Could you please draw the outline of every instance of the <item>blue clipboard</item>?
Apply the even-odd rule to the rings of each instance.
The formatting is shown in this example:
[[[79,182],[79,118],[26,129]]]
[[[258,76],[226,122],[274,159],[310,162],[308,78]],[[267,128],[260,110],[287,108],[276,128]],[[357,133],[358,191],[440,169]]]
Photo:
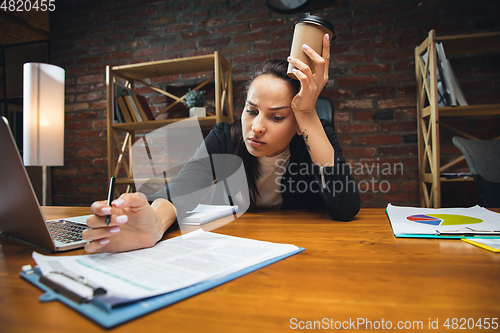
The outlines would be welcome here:
[[[19,273],[21,277],[46,292],[38,299],[43,302],[58,300],[102,326],[102,327],[109,328],[122,324],[151,312],[182,300],[215,287],[249,273],[298,253],[304,250],[304,248],[298,248],[297,250],[246,268],[219,278],[199,283],[189,287],[165,294],[114,307],[94,299],[88,303],[78,303],[55,291],[40,282],[41,273],[37,267],[27,271]]]

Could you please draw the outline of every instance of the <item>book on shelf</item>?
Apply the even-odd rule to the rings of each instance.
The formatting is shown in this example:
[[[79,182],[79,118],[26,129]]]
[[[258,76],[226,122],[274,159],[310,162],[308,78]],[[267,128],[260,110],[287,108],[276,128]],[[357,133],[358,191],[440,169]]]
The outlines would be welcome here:
[[[439,107],[448,106],[464,106],[468,105],[462,90],[455,74],[448,59],[447,58],[442,43],[436,43],[437,69],[437,82],[438,104]],[[428,56],[426,52],[422,57],[424,64],[426,64]],[[431,83],[429,74],[429,84]],[[430,66],[429,71],[430,73]]]
[[[136,122],[140,122],[143,121],[142,117],[139,112],[135,103],[132,96],[130,95],[126,95],[128,96],[124,96],[124,98],[126,102],[130,112],[132,116]]]
[[[438,59],[438,72],[441,68],[444,77],[442,82],[446,88],[446,102],[443,106],[457,106],[455,91],[452,85],[452,80],[450,71],[450,67],[448,59],[446,57],[444,49],[442,43],[436,43],[436,47]]]
[[[113,123],[124,123],[133,121],[131,117],[125,102],[122,97],[123,96],[130,94],[130,90],[126,87],[114,81],[113,85],[115,96],[113,106]]]
[[[438,106],[445,106],[449,105],[450,101],[449,93],[444,78],[444,69],[441,65],[438,52],[436,52],[438,57],[437,62],[437,90]],[[425,66],[427,63],[427,58],[428,54],[426,52],[422,57]],[[429,72],[428,79],[429,87],[431,84],[431,79],[430,74],[431,70],[429,65]]]
[[[463,106],[468,105],[463,94],[462,90],[451,66],[449,59],[447,59],[444,48],[442,43],[436,44],[439,63],[438,67],[442,68],[444,72],[444,81],[447,88],[448,96],[448,103],[444,106]]]
[[[134,120],[132,117],[128,108],[125,100],[123,96],[119,96],[121,97],[117,97],[116,102],[118,103],[119,107],[120,110],[125,121],[126,122],[134,122]]]
[[[465,96],[458,82],[458,80],[452,67],[449,65],[449,69],[451,74],[452,81],[452,85],[455,91],[457,101],[458,105],[463,106],[467,106],[468,104],[465,98]],[[449,60],[448,63],[449,64]]]
[[[155,120],[155,118],[147,100],[144,96],[134,94],[134,91],[115,82],[116,95],[113,107],[114,108],[112,113],[114,123],[120,123],[139,122],[146,121]]]
[[[118,104],[117,100],[114,101],[113,118],[113,122],[116,123],[124,123],[125,121],[125,120]]]
[[[438,96],[438,106],[447,106],[451,105],[452,101],[450,86],[449,81],[446,77],[446,60],[442,46],[442,43],[436,44],[437,66],[437,74]]]
[[[148,120],[155,120],[155,118],[147,100],[144,96],[136,94],[137,99],[143,110]]]
[[[116,97],[119,96],[119,92],[121,91],[122,87],[118,85],[118,84],[114,82],[113,85],[113,89],[115,96],[112,106],[112,111],[113,123],[121,123],[125,122],[125,120],[117,100]]]
[[[134,104],[138,111],[142,119],[142,121],[146,121],[148,120],[147,116],[144,111],[141,104],[140,103],[136,95],[132,95],[131,97],[132,97]]]

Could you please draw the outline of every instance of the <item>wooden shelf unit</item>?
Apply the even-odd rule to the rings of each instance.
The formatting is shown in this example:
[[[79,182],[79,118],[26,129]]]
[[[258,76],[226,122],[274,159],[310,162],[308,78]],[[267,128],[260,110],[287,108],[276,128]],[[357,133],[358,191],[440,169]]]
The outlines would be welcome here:
[[[175,105],[184,101],[185,96],[176,96],[149,83],[147,79],[166,76],[213,71],[213,75],[192,90],[198,90],[211,82],[215,83],[215,115],[198,118],[201,126],[206,127],[212,126],[221,121],[233,122],[233,101],[232,66],[227,60],[216,52],[214,54],[152,62],[111,67],[107,66],[106,73],[107,95],[107,133],[108,179],[112,176],[116,177],[116,183],[128,185],[127,192],[131,191],[134,183],[131,167],[131,156],[126,157],[135,141],[135,132],[153,130],[186,118],[162,119],[138,122],[118,123],[113,123],[116,93],[113,85],[120,79],[125,82],[125,86],[133,90],[137,82],[175,100],[157,114],[155,118],[167,112]],[[118,178],[121,165],[126,169],[127,177]],[[117,134],[119,132],[126,133],[125,139],[122,143]],[[117,147],[118,154],[114,153]]]
[[[417,93],[418,150],[419,170],[419,199],[421,207],[441,208],[441,182],[448,181],[465,181],[461,178],[449,179],[441,177],[441,173],[464,159],[463,155],[442,166],[440,165],[439,126],[444,127],[460,135],[473,140],[479,139],[443,122],[441,118],[450,117],[500,115],[500,104],[474,105],[450,107],[438,107],[436,43],[443,43],[446,55],[491,52],[500,52],[500,32],[471,34],[467,35],[446,36],[440,37],[436,35],[435,30],[431,30],[424,42],[415,48],[415,58]],[[427,54],[427,63],[423,59],[423,54]],[[473,181],[470,176],[467,181]],[[428,191],[428,184],[432,185]],[[426,172],[428,167],[431,172]]]

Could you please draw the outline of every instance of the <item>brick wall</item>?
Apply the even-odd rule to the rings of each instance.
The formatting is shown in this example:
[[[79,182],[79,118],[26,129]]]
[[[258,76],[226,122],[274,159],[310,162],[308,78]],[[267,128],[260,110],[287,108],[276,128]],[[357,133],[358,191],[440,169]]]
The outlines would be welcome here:
[[[66,69],[66,135],[65,166],[53,169],[54,205],[89,205],[94,199],[104,199],[107,185],[106,118],[105,65],[117,65],[207,54],[217,50],[233,64],[236,100],[235,114],[241,114],[242,84],[256,65],[269,58],[287,58],[296,15],[284,15],[271,12],[261,0],[195,0],[171,1],[145,0],[99,1],[73,1],[71,5],[57,3],[57,10],[51,14],[51,60]],[[334,24],[337,36],[333,44],[330,79],[322,95],[334,100],[336,111],[335,120],[344,154],[351,164],[362,191],[363,207],[383,207],[388,203],[418,205],[417,174],[417,139],[414,48],[425,39],[430,29],[436,29],[439,35],[447,35],[500,30],[500,3],[496,1],[450,1],[352,0],[325,1],[315,0],[305,10],[328,19]],[[486,103],[495,100],[498,93],[500,72],[498,55],[482,55],[478,57],[451,59],[471,103]],[[485,139],[500,135],[498,120],[458,120],[459,126],[472,128]],[[444,131],[442,146],[444,161],[459,153],[451,144],[450,135]],[[190,85],[201,80],[196,76],[180,77],[173,82],[163,78],[161,84]],[[144,89],[150,101],[157,109],[167,102]]]

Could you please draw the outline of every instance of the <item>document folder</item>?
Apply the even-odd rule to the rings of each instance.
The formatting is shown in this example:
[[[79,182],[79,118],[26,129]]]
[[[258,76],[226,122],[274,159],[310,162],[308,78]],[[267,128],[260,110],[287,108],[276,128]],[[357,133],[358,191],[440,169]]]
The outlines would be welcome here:
[[[61,293],[55,291],[40,281],[41,273],[37,267],[20,273],[21,277],[40,288],[45,292],[39,299],[42,302],[58,300],[102,326],[102,327],[109,328],[119,325],[153,311],[167,306],[215,287],[249,273],[300,252],[305,248],[298,248],[297,250],[268,260],[233,273],[217,278],[199,283],[186,288],[165,294],[113,307],[107,303],[99,301],[98,297],[94,298],[87,302],[77,298],[71,297],[73,300]]]
[[[424,238],[447,239],[478,238],[500,238],[500,214],[478,206],[467,208],[424,208],[397,206],[388,203],[386,212],[394,234],[398,238]]]

